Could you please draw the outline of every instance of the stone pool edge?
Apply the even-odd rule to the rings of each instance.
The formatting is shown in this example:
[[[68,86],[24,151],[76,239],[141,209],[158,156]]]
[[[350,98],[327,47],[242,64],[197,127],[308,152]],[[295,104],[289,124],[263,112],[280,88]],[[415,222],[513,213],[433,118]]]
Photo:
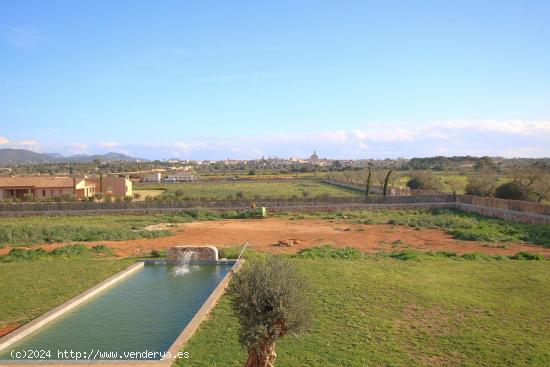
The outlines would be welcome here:
[[[172,355],[176,355],[188,341],[199,327],[202,322],[208,315],[215,306],[225,291],[229,284],[232,274],[238,271],[244,260],[242,259],[236,261],[228,272],[212,292],[205,302],[202,305],[191,320],[168,349],[167,352]],[[167,366],[171,365],[175,360],[174,358]]]
[[[145,264],[155,260],[143,260],[136,263],[87,290],[10,333],[0,339],[0,350],[5,349],[34,331],[40,328],[109,287],[144,267]],[[125,366],[132,367],[142,366],[147,367],[168,367],[176,362],[176,358],[161,360],[42,360],[0,360],[0,366],[19,366],[34,367],[45,366],[52,367],[57,366],[64,367],[89,365],[121,367]],[[228,272],[218,284],[187,325],[178,336],[166,352],[173,356],[177,355],[220,299],[228,285],[232,274],[237,271],[245,260],[241,259],[236,261]],[[223,260],[216,263],[230,263],[235,260]]]

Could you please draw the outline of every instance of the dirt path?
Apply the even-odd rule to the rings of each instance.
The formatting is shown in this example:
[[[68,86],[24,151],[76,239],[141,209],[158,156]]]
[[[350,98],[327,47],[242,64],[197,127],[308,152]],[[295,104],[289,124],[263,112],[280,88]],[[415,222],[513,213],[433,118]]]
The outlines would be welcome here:
[[[492,254],[512,255],[519,251],[526,251],[544,254],[550,258],[550,249],[538,246],[513,243],[488,243],[473,241],[461,241],[454,239],[442,230],[428,229],[417,230],[403,226],[381,225],[351,224],[344,221],[324,220],[289,220],[274,218],[261,220],[230,220],[193,222],[176,227],[174,235],[155,239],[142,239],[126,241],[103,241],[88,244],[91,246],[101,243],[113,248],[116,254],[122,256],[137,256],[149,254],[152,249],[162,249],[175,245],[214,245],[220,247],[240,245],[249,240],[250,247],[258,251],[277,253],[293,253],[303,248],[327,244],[337,247],[351,246],[368,253],[398,251],[407,248],[412,248],[422,251],[452,251],[460,254],[468,252],[480,252]],[[289,238],[297,239],[300,243],[290,248],[277,246],[277,241]],[[48,251],[67,244],[49,244],[41,246]],[[0,255],[9,252],[9,248],[0,249]]]

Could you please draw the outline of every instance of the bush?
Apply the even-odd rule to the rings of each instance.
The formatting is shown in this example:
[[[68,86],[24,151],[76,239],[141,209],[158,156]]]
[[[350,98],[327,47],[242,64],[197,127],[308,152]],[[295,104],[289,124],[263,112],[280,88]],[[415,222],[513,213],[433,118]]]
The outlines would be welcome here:
[[[33,260],[41,258],[48,254],[41,248],[34,250],[30,250],[14,248],[10,250],[9,254],[0,257],[0,262],[10,262],[18,260]]]
[[[358,259],[362,257],[362,253],[358,249],[350,247],[340,248],[336,249],[328,245],[320,246],[303,249],[297,252],[297,257],[304,258],[314,259],[319,258],[335,258],[349,260],[354,260]]]
[[[468,260],[489,260],[493,258],[489,255],[488,255],[481,253],[467,253],[462,255],[462,258]]]
[[[537,260],[535,261],[545,260],[545,259],[544,255],[531,253],[529,252],[519,252],[510,258],[520,260]]]
[[[166,252],[163,250],[153,249],[150,254],[151,257],[155,258],[159,258],[164,257],[166,256]]]
[[[57,256],[67,256],[65,257],[78,256],[84,254],[88,252],[88,248],[86,246],[78,244],[79,245],[71,245],[58,248],[54,250],[53,250],[51,254]]]
[[[107,246],[102,244],[100,244],[93,246],[91,249],[92,252],[99,253],[109,253],[113,250],[111,248]]]
[[[438,178],[432,174],[417,173],[407,182],[406,186],[412,189],[440,190],[442,187],[442,185]]]
[[[511,181],[501,185],[496,189],[495,193],[495,197],[503,199],[516,200],[520,200],[524,199],[524,194],[523,196],[522,190],[519,184],[513,181]]]
[[[426,255],[422,253],[417,251],[411,250],[404,250],[398,253],[393,253],[389,256],[398,260],[406,261],[411,260],[417,260]]]

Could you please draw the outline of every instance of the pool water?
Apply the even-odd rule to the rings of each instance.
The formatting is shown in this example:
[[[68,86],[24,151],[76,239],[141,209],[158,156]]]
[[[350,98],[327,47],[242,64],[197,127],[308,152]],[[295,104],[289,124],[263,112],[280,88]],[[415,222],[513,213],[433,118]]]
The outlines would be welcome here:
[[[142,352],[166,352],[171,345],[233,265],[169,265],[145,264],[143,268],[21,340],[0,353],[0,359],[12,359],[12,351],[45,350],[50,352],[48,356],[41,354],[40,359],[70,359],[58,356],[65,351],[80,352],[82,356],[94,353],[91,359],[159,359],[160,355],[146,355]],[[141,352],[135,357],[127,354],[122,358],[120,354],[129,352]],[[118,355],[100,354],[96,351],[120,353]]]

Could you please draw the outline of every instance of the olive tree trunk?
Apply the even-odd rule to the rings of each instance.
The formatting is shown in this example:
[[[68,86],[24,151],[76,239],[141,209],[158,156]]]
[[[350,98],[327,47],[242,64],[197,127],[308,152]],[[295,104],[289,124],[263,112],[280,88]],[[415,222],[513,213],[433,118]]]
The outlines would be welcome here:
[[[274,367],[275,365],[276,354],[275,349],[275,342],[270,343],[262,343],[260,351],[254,348],[250,348],[248,351],[248,358],[246,362],[245,367]]]

